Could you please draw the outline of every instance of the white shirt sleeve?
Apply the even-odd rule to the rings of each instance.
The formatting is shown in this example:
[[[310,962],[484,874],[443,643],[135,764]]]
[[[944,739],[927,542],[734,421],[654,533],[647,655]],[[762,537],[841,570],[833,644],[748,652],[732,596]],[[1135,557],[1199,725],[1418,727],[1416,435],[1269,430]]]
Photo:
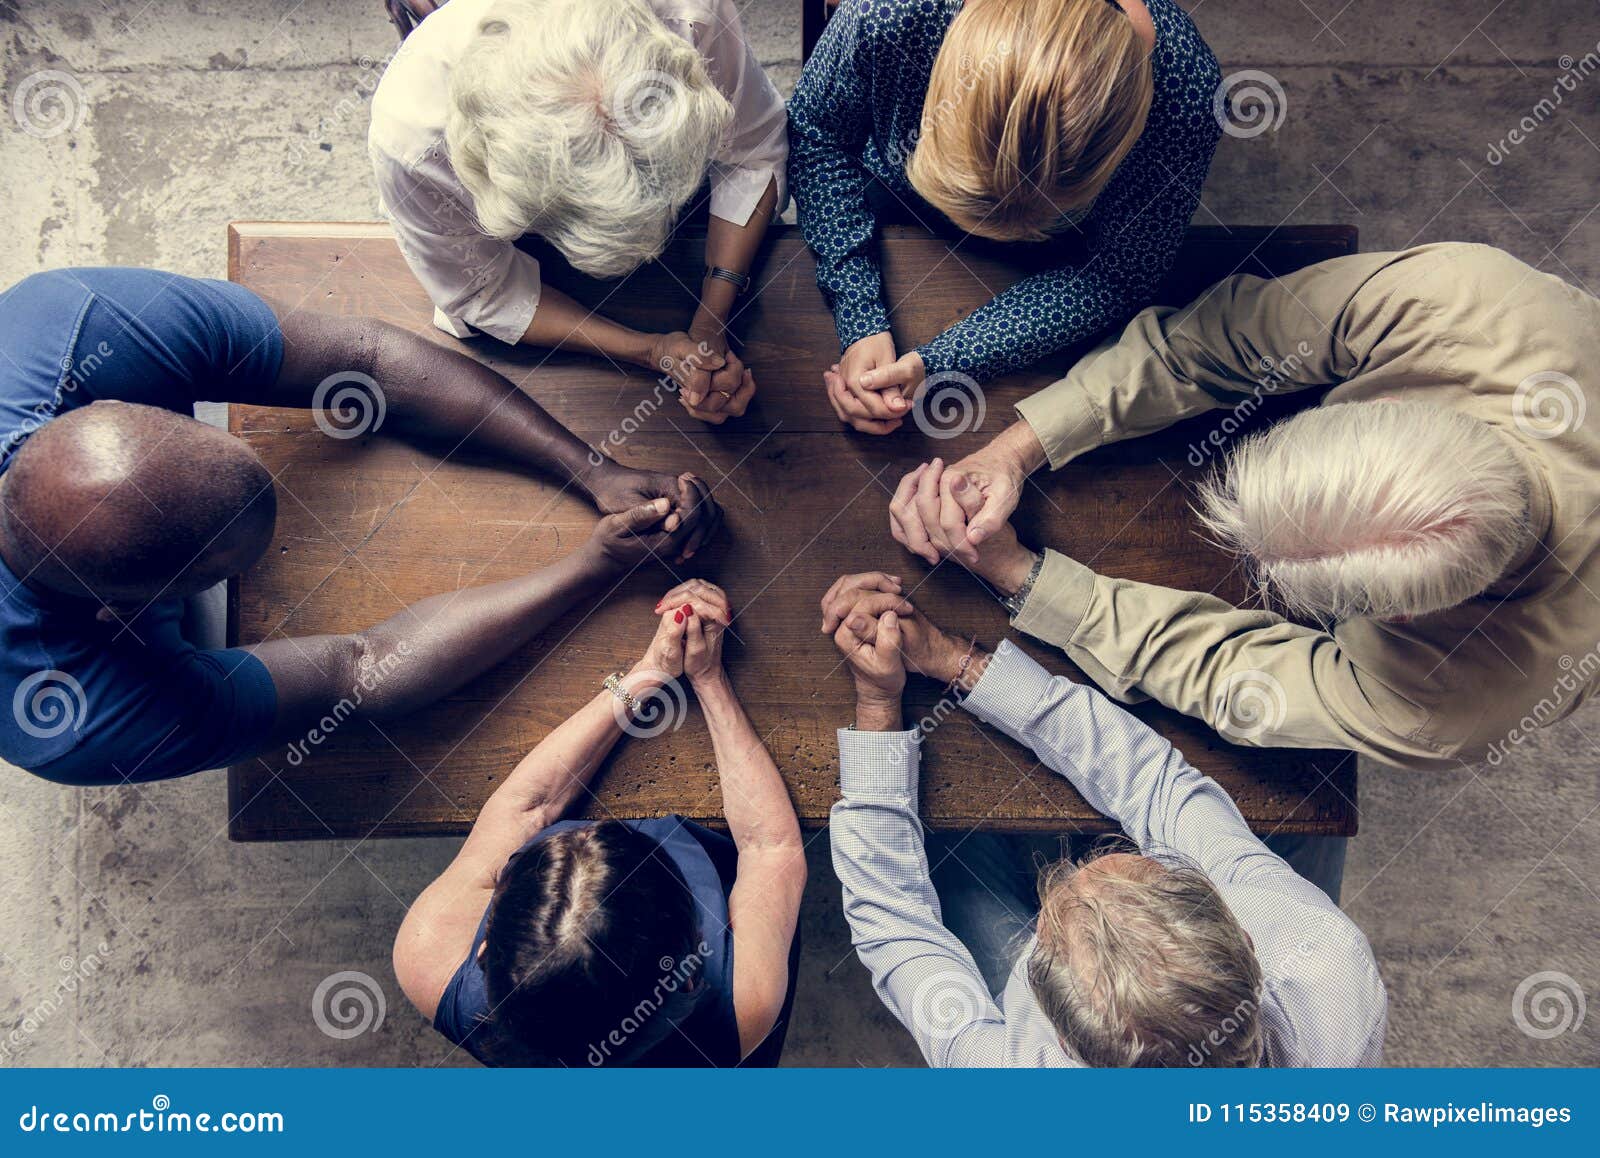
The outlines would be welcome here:
[[[527,330],[540,299],[540,262],[511,243],[487,236],[478,229],[470,200],[439,150],[432,150],[410,165],[375,147],[370,151],[386,218],[390,221],[403,256],[439,312],[458,328],[462,322],[506,343],[516,344]]]
[[[774,218],[787,207],[787,115],[784,102],[744,36],[737,6],[732,0],[716,0],[709,22],[693,27],[692,41],[706,62],[712,81],[733,105],[733,119],[724,140],[712,158],[709,175],[712,215],[741,226],[746,225],[770,182],[777,181]]]

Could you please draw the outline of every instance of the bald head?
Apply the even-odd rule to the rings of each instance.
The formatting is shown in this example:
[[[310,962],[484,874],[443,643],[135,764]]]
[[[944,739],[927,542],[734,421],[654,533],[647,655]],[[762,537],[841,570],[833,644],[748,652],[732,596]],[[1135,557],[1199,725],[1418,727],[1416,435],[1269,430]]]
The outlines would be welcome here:
[[[113,402],[98,402],[52,420],[26,440],[0,482],[0,543],[8,562],[34,586],[115,605],[191,595],[245,568],[266,548],[275,521],[275,497],[269,472],[247,445],[225,432],[162,408]]]

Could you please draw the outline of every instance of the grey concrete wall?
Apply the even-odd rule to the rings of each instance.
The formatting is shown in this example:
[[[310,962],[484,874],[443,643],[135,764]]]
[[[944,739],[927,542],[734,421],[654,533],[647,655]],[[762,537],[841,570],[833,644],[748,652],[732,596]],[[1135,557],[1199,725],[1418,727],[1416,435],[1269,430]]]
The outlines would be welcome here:
[[[455,842],[426,840],[237,847],[226,840],[225,785],[217,775],[135,789],[65,791],[6,768],[0,795],[0,1065],[465,1064],[407,1008],[388,967],[388,944],[408,902],[446,861]],[[231,218],[370,219],[376,214],[365,158],[366,100],[394,40],[376,1],[0,0],[0,197],[9,225],[0,235],[0,285],[46,266],[138,262],[211,277],[225,275],[223,228]],[[1202,0],[1188,4],[1227,72],[1262,69],[1281,87],[1283,120],[1273,132],[1223,141],[1197,222],[1239,224],[1355,222],[1368,249],[1447,239],[1486,240],[1590,289],[1600,286],[1600,76],[1587,76],[1552,109],[1537,108],[1600,44],[1600,9],[1592,0],[1387,2]],[[1549,1040],[1526,1035],[1512,1020],[1517,985],[1540,971],[1558,971],[1598,993],[1600,704],[1516,750],[1502,765],[1423,775],[1363,770],[1363,833],[1352,849],[1346,908],[1371,936],[1392,997],[1389,1061],[1398,1064],[1600,1064],[1600,1014]],[[817,838],[804,920],[807,950],[788,1064],[915,1064],[914,1050],[872,997],[840,921],[824,835]],[[343,969],[375,977],[387,1007],[382,1025],[348,1040],[327,1035],[312,1014],[317,985]],[[798,5],[792,0],[753,0],[744,16],[762,58],[786,92],[799,70]],[[1532,128],[1494,164],[1487,155],[1526,116]],[[51,85],[67,103],[39,102]]]

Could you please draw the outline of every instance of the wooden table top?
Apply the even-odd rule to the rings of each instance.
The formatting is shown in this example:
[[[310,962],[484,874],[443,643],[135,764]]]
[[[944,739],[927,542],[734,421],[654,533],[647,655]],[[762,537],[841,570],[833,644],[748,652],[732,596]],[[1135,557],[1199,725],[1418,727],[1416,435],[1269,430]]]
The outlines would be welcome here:
[[[836,333],[814,283],[814,263],[796,229],[777,228],[738,325],[761,388],[748,416],[717,428],[690,420],[672,397],[652,413],[635,406],[657,394],[653,377],[591,359],[449,338],[431,327],[431,307],[383,225],[239,223],[229,228],[230,278],[277,302],[347,316],[374,315],[479,358],[521,385],[592,445],[622,427],[628,431],[613,456],[625,464],[699,472],[727,511],[726,531],[679,576],[701,575],[724,586],[740,613],[725,651],[735,687],[786,778],[803,824],[822,825],[837,794],[836,728],[851,720],[852,686],[819,622],[818,599],[838,574],[879,568],[901,574],[933,620],[993,644],[1009,630],[1003,610],[956,564],[930,569],[894,544],[887,530],[886,504],[900,476],[935,454],[951,461],[981,446],[1011,420],[1013,403],[1056,378],[1072,355],[985,387],[982,427],[949,439],[933,440],[911,423],[884,439],[842,429],[823,395],[819,372],[837,358]],[[509,577],[550,563],[586,539],[597,517],[588,505],[544,480],[459,455],[444,461],[382,434],[341,441],[321,434],[308,412],[232,406],[229,427],[252,445],[279,479],[278,524],[270,551],[230,587],[230,637],[241,642],[363,628],[428,595]],[[597,689],[603,676],[634,661],[652,634],[654,602],[677,580],[660,567],[644,567],[600,606],[575,609],[514,657],[433,707],[402,720],[346,723],[297,763],[276,752],[230,770],[230,834],[236,841],[465,833],[489,792],[526,752]],[[1093,453],[1031,486],[1017,517],[1023,541],[1054,546],[1108,574],[1244,598],[1239,570],[1197,536],[1189,509],[1189,445],[1215,425],[1215,416]],[[1025,749],[957,711],[924,744],[922,815],[933,828],[1102,833],[1116,828]],[[1204,724],[1148,704],[1135,710],[1227,788],[1257,832],[1353,835],[1357,823],[1355,758],[1345,752],[1247,749],[1224,742]],[[941,242],[911,229],[888,230],[883,261],[901,349],[929,338],[1027,272],[1013,248]],[[588,815],[636,817],[675,813],[716,824],[721,805],[710,744],[698,709],[677,730],[648,741],[626,738],[596,781]],[[1159,301],[1180,304],[1228,273],[1279,274],[1356,249],[1353,228],[1194,229]],[[692,309],[691,291],[672,272],[700,269],[700,242],[686,235],[662,259],[621,284],[591,284],[547,262],[546,277],[614,317],[652,331],[680,327]],[[1013,639],[1052,670],[1083,678],[1061,654],[1011,632]],[[937,701],[940,689],[913,677],[907,717],[915,721]],[[1271,420],[1308,399],[1272,399],[1253,419]]]

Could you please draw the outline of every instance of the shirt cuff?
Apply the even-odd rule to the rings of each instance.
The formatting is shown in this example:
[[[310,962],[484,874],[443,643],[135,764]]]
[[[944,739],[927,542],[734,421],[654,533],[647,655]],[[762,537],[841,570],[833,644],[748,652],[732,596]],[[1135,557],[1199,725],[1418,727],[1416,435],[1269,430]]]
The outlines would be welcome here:
[[[459,314],[451,314],[445,309],[446,317],[463,322],[508,345],[517,345],[526,333],[538,308],[542,285],[540,261],[530,254],[518,249],[513,251],[505,275],[498,285],[469,301]]]
[[[1045,451],[1052,470],[1060,468],[1073,459],[1102,445],[1103,423],[1083,387],[1070,375],[1019,402],[1014,409],[1031,426]]]
[[[1045,668],[1008,640],[1003,640],[992,655],[981,678],[962,702],[962,706],[982,721],[1001,728],[1011,735],[1022,734],[1034,707],[1044,695],[1053,677]]]
[[[710,214],[740,227],[748,225],[768,186],[776,179],[777,185],[777,198],[774,209],[774,219],[784,211],[787,199],[785,175],[772,167],[747,168],[715,163],[711,187]]]
[[[1039,575],[1031,592],[1012,622],[1015,627],[1029,635],[1064,648],[1070,643],[1084,620],[1094,593],[1096,574],[1082,563],[1047,548]]]
[[[920,753],[920,733],[915,730],[888,732],[859,731],[846,728],[837,731],[840,754],[840,782],[843,795],[850,800],[885,801],[915,805],[919,783]]]

